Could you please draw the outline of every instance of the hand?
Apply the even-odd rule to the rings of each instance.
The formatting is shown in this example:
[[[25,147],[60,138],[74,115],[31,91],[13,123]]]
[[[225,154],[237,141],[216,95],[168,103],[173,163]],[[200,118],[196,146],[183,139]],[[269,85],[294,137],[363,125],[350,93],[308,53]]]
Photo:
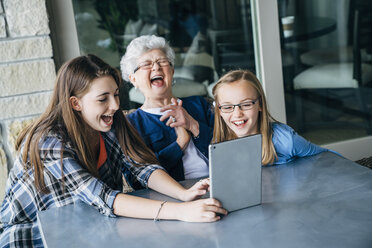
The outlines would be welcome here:
[[[193,200],[198,199],[209,191],[210,187],[210,182],[209,178],[204,179],[200,180],[196,183],[190,188],[186,190],[185,191],[184,195],[181,198],[181,200],[185,201],[189,201]]]
[[[187,146],[191,138],[190,133],[182,127],[175,127],[176,135],[177,135],[177,139],[176,141],[179,146],[180,146],[181,150],[184,150]]]
[[[193,133],[194,137],[199,135],[199,124],[194,118],[190,116],[186,110],[182,107],[182,101],[181,99],[178,103],[176,99],[172,98],[171,100],[172,104],[165,106],[161,109],[161,112],[167,111],[160,119],[160,121],[163,121],[167,119],[166,125],[172,127],[182,127],[189,131]]]
[[[207,199],[202,199],[190,202],[180,203],[180,211],[178,211],[178,217],[177,219],[188,222],[213,222],[219,220],[222,218],[216,214],[220,214],[227,215],[228,212],[223,208],[220,202],[213,198],[209,198]]]

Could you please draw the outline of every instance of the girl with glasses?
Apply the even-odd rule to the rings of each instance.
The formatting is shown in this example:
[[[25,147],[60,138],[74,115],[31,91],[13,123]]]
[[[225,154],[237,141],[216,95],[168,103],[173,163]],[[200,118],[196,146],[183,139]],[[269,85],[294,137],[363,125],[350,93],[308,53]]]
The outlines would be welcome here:
[[[158,163],[154,154],[145,145],[136,131],[128,122],[119,107],[119,86],[121,82],[119,73],[113,68],[94,55],[80,56],[65,63],[59,71],[51,101],[44,113],[21,133],[17,142],[18,156],[10,173],[6,186],[5,197],[0,212],[0,221],[4,230],[0,230],[0,247],[43,247],[37,220],[37,211],[60,207],[80,201],[92,206],[101,213],[109,217],[123,216],[149,219],[173,219],[196,222],[211,222],[219,219],[218,213],[227,214],[218,201],[213,199],[192,200],[198,198],[206,192],[209,185],[207,180],[197,182],[194,186],[187,190],[170,177]],[[142,185],[183,201],[191,201],[182,203],[157,201],[124,194],[132,190],[133,182],[138,182]]]
[[[311,143],[299,135],[289,126],[275,120],[268,111],[267,104],[263,89],[259,81],[254,74],[247,70],[237,70],[229,72],[220,79],[213,88],[213,94],[215,101],[215,118],[214,125],[213,142],[220,142],[246,136],[260,133],[262,136],[262,165],[287,163],[297,157],[303,157],[317,154],[328,150],[315,145]]]

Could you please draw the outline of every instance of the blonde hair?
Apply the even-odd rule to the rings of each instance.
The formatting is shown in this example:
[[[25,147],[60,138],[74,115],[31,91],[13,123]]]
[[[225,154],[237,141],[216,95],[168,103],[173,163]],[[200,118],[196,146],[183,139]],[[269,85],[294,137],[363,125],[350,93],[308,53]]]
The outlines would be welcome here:
[[[219,79],[217,83],[213,88],[212,92],[215,100],[215,108],[214,106],[215,113],[213,137],[212,142],[220,142],[229,140],[237,138],[237,135],[228,126],[224,121],[220,114],[218,92],[220,88],[224,85],[230,84],[241,80],[245,82],[251,86],[256,90],[257,97],[261,110],[258,117],[258,131],[262,136],[262,164],[264,165],[271,164],[277,159],[277,155],[274,146],[272,142],[272,130],[271,126],[272,122],[277,122],[271,115],[268,110],[265,95],[261,84],[255,75],[251,72],[247,70],[234,70],[229,72]]]
[[[61,67],[57,75],[54,89],[51,100],[45,111],[37,120],[22,131],[17,140],[16,147],[17,151],[21,150],[23,141],[24,145],[22,156],[25,170],[30,168],[34,170],[35,186],[42,192],[47,193],[50,191],[45,187],[44,176],[44,168],[39,145],[45,135],[52,131],[61,136],[62,140],[62,148],[67,141],[71,143],[77,154],[79,163],[91,173],[94,177],[99,177],[95,155],[89,145],[86,123],[83,119],[80,112],[74,111],[69,100],[71,96],[81,97],[88,91],[94,79],[105,76],[111,76],[119,87],[122,81],[119,72],[94,55],[87,55],[78,57],[67,62]],[[120,109],[114,114],[114,122],[113,126],[115,130],[117,138],[125,155],[126,155],[138,162],[147,163],[158,163],[155,155],[144,143],[135,129],[129,122]],[[62,149],[61,162],[61,170],[63,173],[63,151]]]

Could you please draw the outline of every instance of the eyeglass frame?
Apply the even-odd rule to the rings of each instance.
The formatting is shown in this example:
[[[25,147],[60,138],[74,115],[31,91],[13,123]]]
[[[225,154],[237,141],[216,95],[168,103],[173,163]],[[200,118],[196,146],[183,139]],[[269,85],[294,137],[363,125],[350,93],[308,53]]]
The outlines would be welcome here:
[[[237,108],[238,106],[241,111],[247,111],[252,109],[255,105],[258,100],[259,102],[259,98],[257,98],[257,99],[249,101],[244,102],[237,104],[231,104],[219,105],[218,107],[221,112],[226,113],[230,113],[234,112],[236,106]],[[223,107],[226,106],[233,107],[232,110],[233,111],[224,112],[224,110],[222,110],[222,106]],[[245,104],[252,104],[250,108],[247,109],[243,109],[242,106],[243,105]]]
[[[169,60],[168,58],[159,58],[154,61],[151,61],[151,65],[151,67],[145,70],[151,70],[153,67],[155,63],[160,67],[172,66],[172,64]],[[150,62],[150,61],[144,61],[141,63],[135,68],[133,73],[135,73],[140,69],[144,67],[143,63],[148,62]],[[160,65],[159,59],[160,60],[166,60],[169,64],[165,66]],[[140,65],[141,64],[143,65]]]

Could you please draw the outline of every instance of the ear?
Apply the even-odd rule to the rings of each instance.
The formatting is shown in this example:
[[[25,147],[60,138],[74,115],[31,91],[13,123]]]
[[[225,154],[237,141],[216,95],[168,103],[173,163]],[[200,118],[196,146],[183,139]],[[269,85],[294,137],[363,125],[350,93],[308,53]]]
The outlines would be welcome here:
[[[136,79],[136,78],[134,74],[132,74],[128,76],[129,79],[131,84],[135,87],[138,88],[137,86]]]
[[[131,83],[134,85],[136,81],[136,79],[134,74],[130,74],[128,77]]]
[[[70,98],[70,102],[73,109],[77,111],[81,111],[81,106],[79,100],[76,96],[71,96]]]

